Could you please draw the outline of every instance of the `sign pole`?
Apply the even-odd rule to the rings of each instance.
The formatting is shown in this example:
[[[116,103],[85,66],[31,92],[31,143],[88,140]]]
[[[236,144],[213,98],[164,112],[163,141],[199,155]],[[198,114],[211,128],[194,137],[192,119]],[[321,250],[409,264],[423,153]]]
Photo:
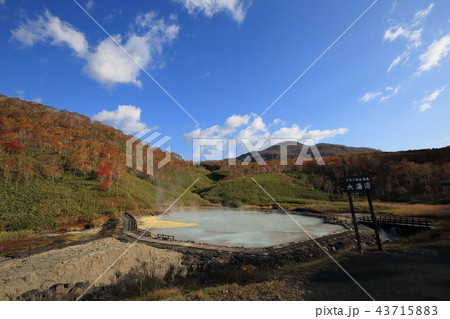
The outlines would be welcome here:
[[[355,236],[356,236],[358,251],[361,253],[359,254],[363,254],[359,233],[356,219],[352,196],[351,192],[347,192],[347,193],[349,200],[350,207],[353,223],[355,231]]]
[[[374,212],[372,201],[371,197],[369,192],[366,192],[370,210],[371,216],[372,219],[375,232],[378,249],[380,251],[382,251],[382,245],[379,233],[379,230]]]

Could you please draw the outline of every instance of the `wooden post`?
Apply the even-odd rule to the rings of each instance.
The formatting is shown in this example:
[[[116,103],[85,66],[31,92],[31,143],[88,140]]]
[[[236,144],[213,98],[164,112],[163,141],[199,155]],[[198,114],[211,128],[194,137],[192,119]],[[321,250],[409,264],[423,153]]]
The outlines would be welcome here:
[[[378,224],[377,226],[376,216],[375,216],[372,202],[371,197],[369,192],[367,192],[367,197],[369,205],[371,215],[375,232],[377,243],[379,251],[382,251],[382,245],[379,233]]]
[[[355,236],[356,236],[358,251],[361,253],[359,254],[363,254],[363,252],[360,239],[357,223],[356,219],[354,206],[353,203],[352,195],[349,191],[348,194],[348,196],[350,207],[353,223],[355,231]]]

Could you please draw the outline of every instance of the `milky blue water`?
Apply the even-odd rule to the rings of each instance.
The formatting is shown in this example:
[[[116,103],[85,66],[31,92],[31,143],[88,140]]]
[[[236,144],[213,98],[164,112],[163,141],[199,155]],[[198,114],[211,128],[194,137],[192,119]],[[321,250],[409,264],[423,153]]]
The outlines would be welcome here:
[[[192,227],[185,227],[162,229],[155,228],[149,229],[153,234],[158,233],[176,236],[176,239],[230,246],[260,247],[271,246],[310,239],[308,235],[285,213],[264,213],[255,211],[241,210],[213,209],[207,210],[193,210],[168,212],[160,218],[166,220],[181,222],[198,223],[199,225]],[[322,219],[313,217],[296,215],[291,215],[300,225],[314,237],[317,237],[345,230],[341,225],[325,224]]]

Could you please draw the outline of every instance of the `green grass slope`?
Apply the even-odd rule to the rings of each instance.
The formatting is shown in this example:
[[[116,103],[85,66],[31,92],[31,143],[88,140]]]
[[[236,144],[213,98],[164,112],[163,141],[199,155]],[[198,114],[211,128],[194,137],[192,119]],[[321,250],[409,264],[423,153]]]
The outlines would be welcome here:
[[[260,206],[266,206],[275,204],[270,198],[255,182],[253,178],[270,194],[280,203],[287,204],[296,204],[300,205],[312,200],[329,200],[327,194],[309,187],[301,180],[281,174],[270,173],[268,174],[262,174],[251,176],[244,176],[237,178],[223,180],[199,193],[203,198],[211,202],[231,206],[253,205]]]
[[[28,230],[38,232],[54,230],[61,226],[61,221],[81,217],[89,222],[106,216],[119,217],[119,212],[128,211],[140,211],[155,212],[163,209],[168,206],[191,184],[199,177],[198,185],[205,185],[205,176],[201,173],[193,171],[188,174],[171,173],[172,179],[162,176],[155,181],[147,177],[139,177],[129,173],[123,174],[116,186],[105,192],[98,189],[98,180],[92,179],[86,179],[70,172],[66,172],[59,178],[53,181],[45,179],[38,179],[28,184],[19,183],[15,185],[0,183],[0,229],[9,232]],[[188,191],[175,205],[202,206],[211,204],[194,192]]]

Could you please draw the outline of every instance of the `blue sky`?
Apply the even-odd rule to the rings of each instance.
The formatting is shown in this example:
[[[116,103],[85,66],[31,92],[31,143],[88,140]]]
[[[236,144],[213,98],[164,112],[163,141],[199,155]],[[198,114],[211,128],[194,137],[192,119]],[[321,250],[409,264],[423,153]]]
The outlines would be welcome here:
[[[86,13],[73,0],[56,1],[0,0],[0,68],[0,93],[25,99],[83,114],[133,134],[147,127],[172,137],[171,150],[190,158],[192,138],[230,137],[251,138],[311,138],[318,142],[373,147],[384,150],[400,150],[439,147],[450,145],[450,2],[445,0],[378,0],[305,74],[260,119],[256,120],[375,0],[357,0],[281,1],[259,0],[167,0],[137,1],[77,0]],[[132,57],[128,55],[88,16],[87,11]],[[189,116],[147,75],[152,76],[187,112]],[[136,62],[148,72],[141,70]]]

